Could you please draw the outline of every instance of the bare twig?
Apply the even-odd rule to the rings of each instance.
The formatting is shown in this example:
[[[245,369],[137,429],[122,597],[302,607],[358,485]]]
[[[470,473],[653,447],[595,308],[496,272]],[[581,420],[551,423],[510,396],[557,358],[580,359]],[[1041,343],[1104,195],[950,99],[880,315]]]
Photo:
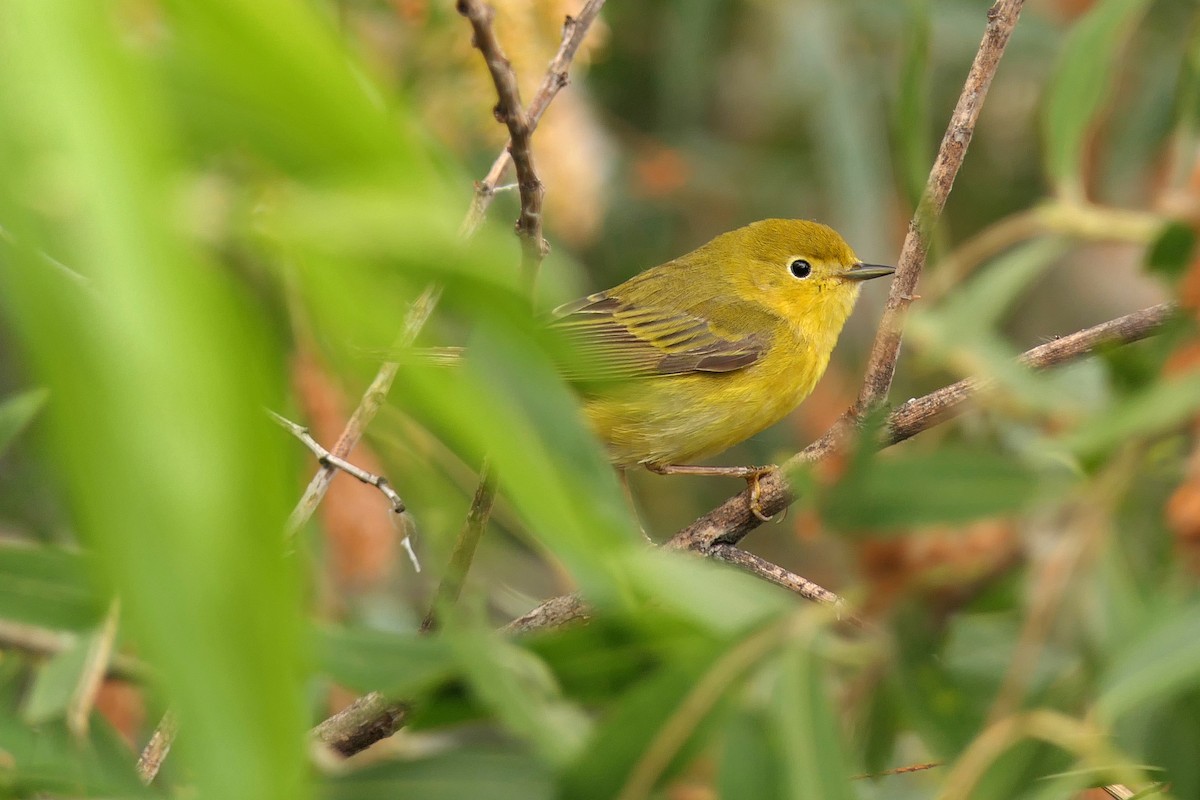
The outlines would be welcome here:
[[[522,270],[527,287],[532,287],[542,260],[548,251],[548,246],[542,234],[542,208],[544,189],[535,169],[531,144],[532,127],[522,105],[515,73],[496,36],[493,25],[494,9],[480,0],[458,0],[455,7],[470,23],[474,34],[473,43],[483,55],[498,96],[494,111],[496,118],[508,128],[510,139],[508,147],[516,173],[522,208],[515,227],[522,242]]]
[[[382,365],[331,451],[330,456],[344,460],[355,448],[389,392],[399,368],[398,362],[388,362]],[[287,528],[290,537],[307,522],[325,495],[338,467],[323,463],[290,516]],[[414,341],[431,314],[441,294],[441,288],[431,285],[425,289],[409,309],[403,329],[396,343],[396,347],[406,347]]]
[[[173,711],[168,709],[165,713],[139,757],[136,767],[139,777],[144,785],[148,785],[153,782],[170,750],[178,731],[178,722]]]
[[[477,547],[491,513],[496,494],[496,481],[489,465],[486,461],[481,469],[478,485],[467,517],[456,541],[448,564],[430,608],[420,627],[421,633],[436,629],[438,611],[453,604],[458,600]]]
[[[544,112],[557,94],[569,81],[569,68],[590,27],[604,5],[604,0],[588,0],[576,15],[567,17],[564,23],[562,41],[559,49],[550,63],[542,83],[529,105],[526,116],[530,134],[536,129]],[[469,211],[459,232],[465,238],[472,236],[484,219],[487,210],[496,193],[502,188],[498,184],[512,160],[509,150],[508,144],[495,160],[484,179],[476,183],[475,194]]]
[[[290,432],[315,454],[322,467],[331,467],[342,471],[363,483],[377,488],[387,499],[391,507],[390,512],[398,517],[406,512],[405,504],[399,495],[385,478],[365,470],[331,453],[316,441],[305,427],[293,422],[269,409],[268,414],[281,426]],[[402,538],[402,544],[416,572],[421,572],[421,566],[406,532],[408,527],[400,524],[399,529],[405,532]],[[296,530],[289,530],[289,534],[294,535]]]
[[[988,25],[943,138],[921,201],[908,230],[901,252],[885,309],[870,356],[855,412],[857,419],[884,401],[890,388],[900,347],[904,321],[908,307],[914,299],[917,284],[926,259],[930,231],[940,216],[964,158],[990,85],[1023,5],[1023,0],[998,0],[988,12]]]
[[[926,762],[894,768],[875,773],[866,773],[853,776],[852,780],[859,780],[870,779],[887,776],[905,774],[937,768],[942,766],[942,762]]]
[[[838,610],[839,618],[858,628],[866,627],[864,621],[849,612],[843,598],[813,582],[808,580],[754,554],[729,544],[719,544],[708,550],[708,555],[716,559],[738,567],[769,582],[793,592],[808,600],[833,607]]]
[[[296,423],[269,409],[268,413],[274,421],[290,432],[315,454],[321,466],[331,466],[344,472],[365,484],[374,486],[388,499],[393,513],[404,513],[406,509],[403,501],[399,495],[384,477],[376,475],[332,454],[315,440],[307,428]]]
[[[1064,363],[1090,353],[1099,347],[1126,344],[1145,338],[1158,330],[1172,315],[1175,309],[1172,304],[1159,304],[1050,341],[1026,352],[1018,360],[1032,369],[1044,369]],[[929,427],[932,422],[940,422],[958,413],[966,399],[987,386],[988,381],[977,378],[968,378],[919,398],[907,401],[888,416],[883,442],[890,445],[904,440]]]
[[[409,705],[392,701],[376,691],[359,698],[349,706],[325,720],[312,730],[312,734],[316,739],[344,756],[350,756],[393,734],[403,726],[409,713]]]

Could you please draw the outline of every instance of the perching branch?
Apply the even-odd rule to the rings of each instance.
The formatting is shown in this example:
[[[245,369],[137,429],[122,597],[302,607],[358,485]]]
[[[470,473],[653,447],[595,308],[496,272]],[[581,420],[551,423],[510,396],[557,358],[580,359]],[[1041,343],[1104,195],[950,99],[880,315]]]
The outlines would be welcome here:
[[[604,4],[605,0],[588,0],[576,16],[567,16],[564,23],[562,41],[559,49],[550,63],[541,85],[530,103],[526,113],[526,120],[530,134],[536,129],[544,112],[557,94],[569,81],[569,66]],[[475,192],[470,209],[460,228],[460,234],[465,238],[472,236],[481,224],[494,197],[497,187],[512,159],[509,149],[511,141],[495,160],[484,179],[476,183]]]
[[[891,385],[900,348],[904,321],[926,259],[930,232],[940,216],[964,158],[989,88],[1023,5],[1023,0],[999,0],[988,10],[988,22],[985,33],[941,143],[920,204],[910,224],[900,255],[887,302],[868,361],[867,369],[854,413],[856,420],[885,401]]]
[[[516,230],[522,242],[522,270],[527,287],[532,287],[541,262],[548,251],[548,245],[543,237],[541,219],[544,189],[535,169],[531,144],[532,126],[521,102],[515,73],[496,36],[493,25],[494,9],[480,0],[457,0],[456,10],[470,21],[474,35],[473,44],[483,55],[497,93],[498,101],[494,109],[495,117],[508,128],[510,139],[508,147],[516,172],[521,204]]]

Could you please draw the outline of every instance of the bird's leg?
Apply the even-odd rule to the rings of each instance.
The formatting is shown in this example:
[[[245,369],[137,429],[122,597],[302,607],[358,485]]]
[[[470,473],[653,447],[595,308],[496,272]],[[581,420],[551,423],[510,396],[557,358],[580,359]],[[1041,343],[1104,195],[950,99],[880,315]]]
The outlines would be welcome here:
[[[647,469],[658,474],[667,475],[675,474],[707,476],[739,477],[746,480],[750,489],[749,507],[754,516],[765,523],[773,518],[765,514],[761,505],[761,492],[759,479],[777,469],[777,466],[706,466],[645,463]]]

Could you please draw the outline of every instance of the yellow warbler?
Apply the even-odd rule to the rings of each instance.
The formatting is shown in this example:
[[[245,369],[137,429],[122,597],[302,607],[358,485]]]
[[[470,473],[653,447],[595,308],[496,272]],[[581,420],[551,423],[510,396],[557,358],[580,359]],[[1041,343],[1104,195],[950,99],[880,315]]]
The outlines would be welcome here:
[[[647,270],[617,286],[556,309],[555,326],[571,340],[580,360],[574,367],[582,377],[612,381],[584,398],[585,413],[619,469],[642,465],[655,472],[740,476],[752,481],[752,510],[761,516],[757,501],[757,479],[767,468],[692,466],[685,462],[716,454],[779,421],[809,394],[825,370],[839,334],[856,301],[863,280],[892,274],[895,268],[862,263],[839,234],[824,224],[804,220],[766,219],[724,234],[685,255]]]

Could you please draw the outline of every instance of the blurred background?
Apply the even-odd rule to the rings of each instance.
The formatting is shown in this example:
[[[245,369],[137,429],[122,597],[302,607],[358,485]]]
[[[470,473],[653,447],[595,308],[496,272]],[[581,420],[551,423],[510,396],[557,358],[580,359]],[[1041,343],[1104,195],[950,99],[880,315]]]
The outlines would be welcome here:
[[[893,264],[986,22],[987,3],[970,0],[670,0],[606,4],[533,139],[549,244],[531,315],[518,285],[517,196],[509,173],[480,234],[465,244],[456,233],[473,191],[507,141],[489,75],[454,4],[416,0],[52,3],[29,0],[0,13],[8,53],[0,65],[4,162],[14,165],[1,207],[4,324],[0,334],[0,678],[11,717],[0,731],[0,787],[21,796],[67,788],[80,795],[140,791],[121,759],[143,743],[167,705],[185,718],[180,765],[167,764],[166,787],[197,785],[210,796],[466,796],[470,786],[517,797],[618,795],[601,776],[636,775],[640,755],[619,743],[669,728],[679,705],[646,703],[656,685],[695,686],[684,667],[741,651],[748,633],[800,613],[801,602],[696,565],[669,570],[643,553],[620,493],[538,346],[538,316],[762,217],[812,218],[837,228],[866,262]],[[1200,5],[1194,0],[1030,0],[1001,64],[935,238],[891,393],[893,406],[971,374],[997,380],[970,412],[874,459],[847,457],[804,473],[800,502],[743,546],[850,599],[879,629],[843,638],[832,618],[812,616],[742,680],[729,680],[715,709],[637,797],[857,797],[1067,797],[1120,776],[1169,781],[1174,797],[1200,797],[1200,653],[1195,652],[1200,476],[1194,441],[1197,347],[1190,327],[1037,378],[1007,366],[1018,353],[1050,339],[1166,300],[1200,301],[1193,244],[1200,217]],[[393,524],[381,494],[342,475],[296,542],[274,535],[317,467],[305,449],[260,412],[264,405],[300,422],[331,447],[382,361],[395,355],[405,366],[352,461],[395,485],[410,510],[404,529]],[[713,460],[721,464],[778,464],[822,434],[854,400],[888,287],[868,283],[819,388],[789,419]],[[370,688],[416,693],[429,713],[370,759],[380,772],[315,780],[306,766],[303,731]],[[485,452],[499,468],[501,490],[442,653],[412,645],[474,493]],[[495,28],[529,101],[578,2],[495,0]],[[642,526],[659,543],[743,487],[739,481],[637,474],[632,485]],[[1079,729],[1029,722],[1021,746],[992,755],[977,782],[944,784],[949,769],[850,784],[844,777],[924,761],[957,762],[992,721],[1031,707],[1070,716]],[[550,597],[581,588],[600,611],[591,633],[512,647],[486,633]],[[155,665],[155,681],[104,681],[92,733],[47,733],[74,709],[91,637]],[[445,290],[417,345],[469,345],[478,362],[460,373],[407,359],[396,343],[408,307],[430,282]],[[28,630],[70,633],[74,668],[27,644]],[[437,664],[436,679],[396,677],[416,651]],[[841,729],[835,756],[822,755],[818,724]],[[417,574],[399,546],[409,531],[425,570]],[[787,772],[797,749],[814,756],[805,774]],[[887,479],[892,491],[875,503],[859,494]],[[337,654],[309,629],[341,631]],[[70,743],[101,736],[83,760]],[[509,681],[472,673],[476,661]]]

